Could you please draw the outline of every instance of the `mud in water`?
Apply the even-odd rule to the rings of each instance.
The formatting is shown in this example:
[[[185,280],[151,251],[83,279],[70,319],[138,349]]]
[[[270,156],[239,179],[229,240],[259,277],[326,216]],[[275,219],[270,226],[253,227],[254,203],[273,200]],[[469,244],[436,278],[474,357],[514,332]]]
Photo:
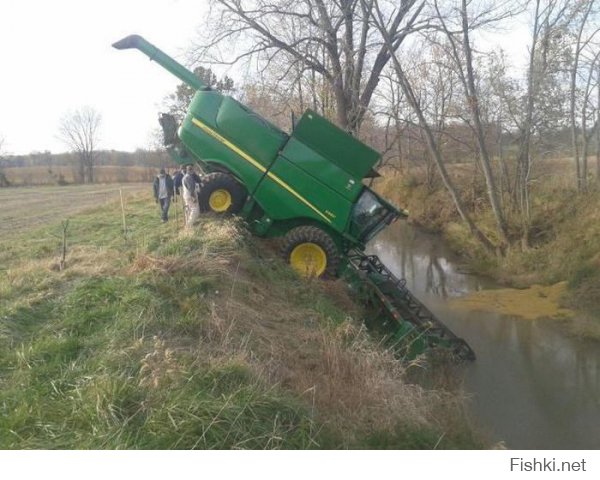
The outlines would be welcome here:
[[[514,316],[528,320],[547,318],[563,318],[572,317],[575,313],[571,310],[560,306],[561,298],[566,290],[566,282],[560,282],[550,286],[534,285],[525,289],[513,289],[509,288],[486,290],[471,293],[462,297],[452,298],[449,302],[450,307],[469,311],[498,313],[502,315]]]

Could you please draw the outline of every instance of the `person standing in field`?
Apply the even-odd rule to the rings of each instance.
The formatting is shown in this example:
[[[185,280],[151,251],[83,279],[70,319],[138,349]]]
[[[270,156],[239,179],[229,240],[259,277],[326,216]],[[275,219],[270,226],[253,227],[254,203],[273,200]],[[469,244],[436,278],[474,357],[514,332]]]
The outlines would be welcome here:
[[[155,201],[160,204],[161,212],[161,218],[163,223],[168,221],[168,213],[171,199],[174,194],[174,190],[173,181],[170,175],[166,173],[165,169],[163,167],[155,178],[153,184],[153,189]]]
[[[181,196],[182,180],[186,173],[186,168],[183,164],[173,178],[174,183],[175,195],[177,196]]]
[[[186,174],[182,180],[182,193],[186,214],[186,227],[192,227],[197,222],[199,215],[198,193],[199,187],[198,175],[194,171],[192,165],[187,165]]]

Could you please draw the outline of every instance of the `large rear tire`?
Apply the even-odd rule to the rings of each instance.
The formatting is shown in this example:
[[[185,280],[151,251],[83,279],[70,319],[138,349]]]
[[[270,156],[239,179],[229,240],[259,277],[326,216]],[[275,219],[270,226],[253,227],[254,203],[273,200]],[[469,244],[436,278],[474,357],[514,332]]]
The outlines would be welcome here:
[[[301,226],[293,229],[288,232],[283,239],[282,254],[284,258],[298,274],[304,277],[309,277],[326,278],[335,277],[340,263],[340,255],[334,241],[329,234],[317,227],[311,226]]]
[[[212,212],[220,214],[235,214],[241,212],[247,197],[247,193],[246,188],[237,181],[232,175],[226,173],[216,172],[201,177],[200,190],[198,195],[200,211],[205,212]]]

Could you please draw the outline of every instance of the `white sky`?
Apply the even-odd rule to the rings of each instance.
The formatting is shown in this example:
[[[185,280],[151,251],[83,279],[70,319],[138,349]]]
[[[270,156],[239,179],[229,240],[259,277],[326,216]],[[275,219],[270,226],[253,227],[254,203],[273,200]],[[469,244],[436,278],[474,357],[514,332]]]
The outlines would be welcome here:
[[[184,56],[207,9],[207,2],[203,0],[112,0],[94,1],[56,0],[0,0],[0,136],[5,138],[5,151],[14,154],[24,154],[34,151],[50,150],[55,153],[66,151],[65,147],[56,137],[60,118],[68,111],[89,104],[102,114],[101,148],[132,151],[138,147],[147,148],[150,144],[150,132],[158,126],[157,118],[164,97],[173,91],[180,81],[137,50],[117,50],[111,47],[112,43],[132,33],[139,34],[184,64]]]
[[[185,53],[202,24],[208,8],[207,0],[0,0],[0,136],[5,139],[4,150],[12,155],[48,150],[57,153],[67,150],[57,137],[59,121],[67,112],[86,105],[95,108],[102,116],[100,148],[131,151],[151,147],[151,132],[158,128],[157,116],[166,95],[174,91],[179,80],[136,50],[115,50],[110,44],[130,34],[139,34],[185,65]],[[521,60],[526,52],[527,35],[522,26],[512,25],[511,31],[492,35],[491,43],[497,43]]]

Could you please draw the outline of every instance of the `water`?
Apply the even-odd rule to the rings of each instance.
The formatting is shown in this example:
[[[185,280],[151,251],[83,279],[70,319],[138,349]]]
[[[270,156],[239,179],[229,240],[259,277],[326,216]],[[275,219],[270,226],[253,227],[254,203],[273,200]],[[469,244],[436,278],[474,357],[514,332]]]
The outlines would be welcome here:
[[[424,303],[455,333],[466,340],[476,352],[477,360],[463,368],[465,390],[472,395],[471,403],[473,414],[489,433],[493,441],[504,441],[509,449],[600,449],[600,345],[567,336],[549,320],[528,320],[492,313],[467,312],[453,308],[447,300],[474,291],[496,287],[493,281],[463,272],[458,262],[438,236],[426,234],[402,222],[396,222],[373,241],[369,251],[377,254],[386,266],[398,276],[406,278],[408,287]]]

